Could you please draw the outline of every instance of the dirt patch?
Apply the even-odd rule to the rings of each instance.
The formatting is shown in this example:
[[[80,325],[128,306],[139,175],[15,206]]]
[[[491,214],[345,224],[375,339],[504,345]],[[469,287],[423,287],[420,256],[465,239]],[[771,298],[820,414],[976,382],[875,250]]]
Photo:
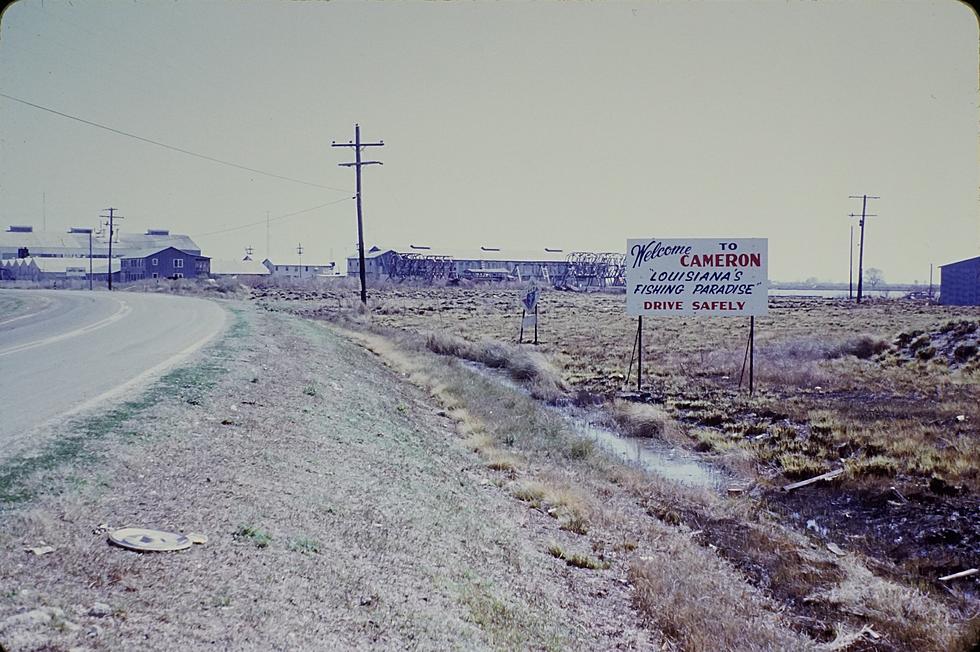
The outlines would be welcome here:
[[[934,330],[914,330],[901,332],[894,340],[894,353],[899,362],[920,361],[936,361],[950,368],[980,368],[980,321],[958,320],[949,322]]]

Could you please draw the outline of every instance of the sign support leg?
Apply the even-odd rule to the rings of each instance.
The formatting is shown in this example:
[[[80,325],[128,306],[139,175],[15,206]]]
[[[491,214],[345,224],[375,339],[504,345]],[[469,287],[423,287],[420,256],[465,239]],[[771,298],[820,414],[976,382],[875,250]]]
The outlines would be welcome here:
[[[640,392],[642,385],[642,370],[643,348],[642,341],[643,319],[641,314],[638,318],[637,343],[637,391]]]
[[[521,325],[520,327],[519,344],[524,342],[523,341],[524,319],[526,311],[522,309]]]
[[[754,386],[754,316],[750,316],[750,331],[749,354],[749,392],[750,398],[753,394]]]
[[[534,324],[534,345],[538,345],[538,309],[537,304],[535,304],[534,311],[534,315],[535,319]]]

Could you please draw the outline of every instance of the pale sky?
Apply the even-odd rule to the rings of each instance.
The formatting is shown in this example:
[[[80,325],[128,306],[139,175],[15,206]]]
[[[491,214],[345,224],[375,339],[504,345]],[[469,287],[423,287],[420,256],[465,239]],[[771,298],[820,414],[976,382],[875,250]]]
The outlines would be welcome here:
[[[364,139],[386,143],[364,154],[385,164],[363,170],[366,244],[426,244],[445,247],[624,251],[627,237],[767,237],[770,278],[848,280],[849,215],[862,207],[848,195],[879,195],[870,205],[864,266],[881,268],[888,282],[928,281],[929,266],[980,255],[978,23],[969,6],[952,0],[887,2],[365,2],[208,1],[64,2],[21,0],[5,10],[0,27],[0,93],[198,154],[325,187],[274,178],[178,153],[0,97],[0,225],[29,224],[54,230],[95,225],[103,208],[117,207],[128,232],[160,227],[191,235],[213,258],[240,258],[250,244],[258,257],[293,263],[301,241],[306,264],[342,259],[355,251],[354,171],[336,165],[352,159],[350,150],[329,147],[332,140],[347,142],[359,121]],[[272,216],[271,252],[266,252],[266,211]]]

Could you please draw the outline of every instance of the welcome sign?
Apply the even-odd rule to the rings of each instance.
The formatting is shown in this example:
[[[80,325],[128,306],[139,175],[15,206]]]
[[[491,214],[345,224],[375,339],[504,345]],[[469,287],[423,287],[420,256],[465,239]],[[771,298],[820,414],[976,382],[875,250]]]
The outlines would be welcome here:
[[[768,314],[767,238],[728,239],[714,238],[660,239],[628,239],[626,262],[627,314],[638,316],[700,315],[709,316],[754,316]]]

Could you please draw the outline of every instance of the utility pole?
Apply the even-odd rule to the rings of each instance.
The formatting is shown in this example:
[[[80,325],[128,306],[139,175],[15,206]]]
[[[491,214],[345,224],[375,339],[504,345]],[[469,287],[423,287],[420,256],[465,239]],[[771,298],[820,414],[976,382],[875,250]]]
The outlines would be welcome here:
[[[302,260],[303,248],[301,243],[298,242],[297,251],[299,258],[299,275],[302,280],[302,276],[303,278]]]
[[[931,300],[933,296],[933,263],[930,263],[929,291],[928,295]]]
[[[245,250],[246,254],[245,258],[242,260],[250,260],[254,250],[252,246],[247,246]]]
[[[359,271],[361,291],[360,295],[362,303],[366,304],[367,297],[366,288],[365,256],[364,247],[362,210],[361,191],[361,166],[376,164],[382,165],[381,161],[361,161],[361,154],[362,148],[384,146],[383,141],[372,143],[361,143],[359,124],[355,124],[355,141],[344,144],[332,143],[332,147],[349,147],[354,149],[355,155],[355,161],[351,163],[342,163],[338,166],[347,167],[354,167],[356,175],[356,194],[355,194],[357,213],[358,241]]]
[[[270,212],[266,211],[267,220],[266,221],[266,253],[267,259],[271,261],[270,242]]]
[[[849,260],[849,300],[853,300],[853,242],[854,230],[853,223],[850,227],[850,237]]]
[[[877,216],[866,214],[867,202],[868,199],[880,199],[880,197],[874,196],[863,195],[861,196],[848,196],[852,199],[862,199],[862,211],[859,224],[860,228],[859,262],[858,275],[857,301],[860,305],[863,294],[863,252],[865,236],[865,225],[867,217],[873,217]],[[850,217],[858,217],[854,213]]]
[[[108,220],[109,231],[108,266],[107,272],[108,285],[108,290],[112,292],[112,243],[114,235],[114,220],[121,219],[125,219],[121,216],[114,215],[117,209],[111,207],[104,210],[109,212],[109,216],[103,215],[101,217]]]

